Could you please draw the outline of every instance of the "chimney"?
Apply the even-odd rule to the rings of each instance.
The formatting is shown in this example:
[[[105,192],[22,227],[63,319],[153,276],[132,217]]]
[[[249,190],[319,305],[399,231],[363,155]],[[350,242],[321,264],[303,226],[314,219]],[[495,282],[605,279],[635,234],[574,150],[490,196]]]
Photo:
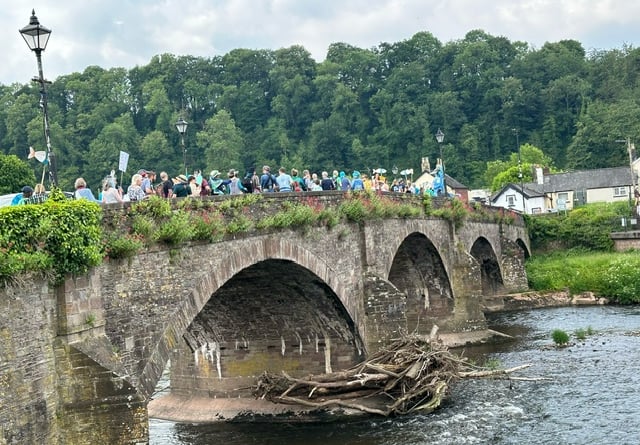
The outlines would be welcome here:
[[[544,172],[543,168],[539,167],[536,167],[535,170],[535,176],[537,184],[542,185],[543,185],[544,179]]]

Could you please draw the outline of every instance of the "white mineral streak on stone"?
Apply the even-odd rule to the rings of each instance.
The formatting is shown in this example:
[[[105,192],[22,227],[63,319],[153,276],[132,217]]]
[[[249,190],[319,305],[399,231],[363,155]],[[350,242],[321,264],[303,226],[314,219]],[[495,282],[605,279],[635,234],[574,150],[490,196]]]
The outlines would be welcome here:
[[[281,335],[281,353],[283,357],[285,355],[286,347],[284,338]]]
[[[302,355],[303,352],[303,348],[301,336],[296,331],[296,337],[298,338],[299,344],[299,355]]]
[[[217,367],[218,376],[220,380],[222,379],[221,366],[221,350],[220,345],[216,342],[214,342],[215,349],[216,355],[216,369]]]
[[[328,373],[332,373],[331,358],[331,342],[330,337],[325,336],[325,346],[324,350],[325,356],[325,373],[330,374]]]

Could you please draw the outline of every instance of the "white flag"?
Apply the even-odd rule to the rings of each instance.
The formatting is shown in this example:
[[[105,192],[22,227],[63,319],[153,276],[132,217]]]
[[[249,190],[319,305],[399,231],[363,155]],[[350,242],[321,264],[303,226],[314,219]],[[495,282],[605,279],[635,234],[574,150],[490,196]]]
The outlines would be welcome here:
[[[129,156],[129,154],[125,152],[121,151],[120,150],[119,167],[119,171],[124,172],[126,172]]]

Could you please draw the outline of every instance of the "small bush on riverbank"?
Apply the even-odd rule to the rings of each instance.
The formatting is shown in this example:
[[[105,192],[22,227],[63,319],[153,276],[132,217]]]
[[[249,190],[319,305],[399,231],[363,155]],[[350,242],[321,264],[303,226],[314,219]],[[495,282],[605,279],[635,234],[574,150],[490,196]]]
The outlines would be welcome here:
[[[555,329],[552,333],[552,338],[554,342],[557,346],[563,346],[568,344],[570,338],[568,334],[564,331],[560,329]]]
[[[595,253],[582,250],[572,250],[533,257],[527,261],[526,268],[530,289],[541,291],[557,291],[567,289],[573,294],[590,291],[599,296],[608,298],[613,302],[623,304],[640,303],[640,252],[610,253]]]

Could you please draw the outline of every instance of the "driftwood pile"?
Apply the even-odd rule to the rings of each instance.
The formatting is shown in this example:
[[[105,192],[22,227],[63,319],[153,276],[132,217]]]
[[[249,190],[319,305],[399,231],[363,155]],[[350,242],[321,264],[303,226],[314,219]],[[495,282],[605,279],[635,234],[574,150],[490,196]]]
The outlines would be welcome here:
[[[278,375],[266,372],[260,376],[254,389],[254,396],[278,403],[297,404],[315,408],[344,407],[382,416],[401,415],[415,412],[428,413],[439,407],[452,381],[461,378],[499,376],[508,377],[510,373],[525,368],[529,365],[503,370],[490,370],[478,367],[442,347],[416,337],[409,337],[396,342],[375,354],[367,360],[347,370],[295,379],[285,373]]]

